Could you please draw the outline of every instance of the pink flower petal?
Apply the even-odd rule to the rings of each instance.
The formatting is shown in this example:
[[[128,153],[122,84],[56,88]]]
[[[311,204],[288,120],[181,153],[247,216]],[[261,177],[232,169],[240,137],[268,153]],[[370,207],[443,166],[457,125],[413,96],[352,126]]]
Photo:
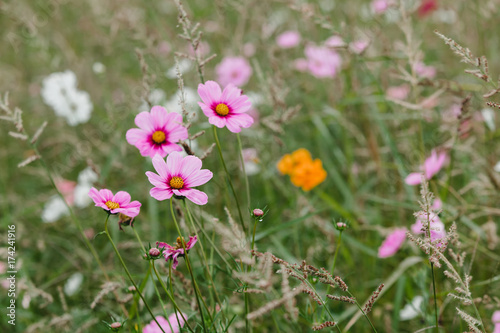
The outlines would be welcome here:
[[[173,193],[171,189],[169,188],[165,189],[161,189],[155,187],[150,190],[150,195],[157,200],[161,201],[169,199],[173,196]]]
[[[185,196],[188,199],[194,203],[198,205],[205,205],[208,201],[208,196],[204,192],[194,189],[184,189],[180,190],[181,195]]]
[[[107,189],[103,189],[99,191],[99,193],[104,203],[108,201],[112,201],[113,197],[113,193],[109,190]]]
[[[204,84],[199,84],[198,89],[198,93],[204,104],[208,106],[212,105],[214,101],[219,100],[222,94],[221,88],[220,87],[216,82],[212,81],[206,81],[206,83]]]
[[[189,177],[194,173],[200,170],[202,166],[202,162],[198,157],[194,156],[187,156],[182,159],[180,169],[181,167],[181,176],[185,182],[188,181]]]
[[[166,167],[168,171],[171,176],[178,176],[180,175],[183,157],[182,156],[179,152],[173,152],[167,156],[166,165]]]
[[[414,186],[415,185],[417,185],[421,183],[421,179],[422,175],[421,173],[410,173],[405,179],[406,184]]]
[[[209,117],[209,123],[213,125],[214,125],[219,128],[223,128],[226,124],[226,118],[225,118],[218,116],[211,116],[213,117]]]
[[[150,112],[152,121],[156,126],[155,130],[166,125],[164,124],[167,124],[167,118],[169,114],[167,110],[164,107],[160,106],[153,106]]]
[[[120,191],[116,193],[113,198],[112,201],[117,203],[121,206],[124,206],[130,203],[131,198],[130,194],[124,191]]]
[[[145,111],[138,114],[135,119],[135,124],[140,128],[148,132],[152,132],[155,130],[153,120],[152,122],[151,116],[149,112]]]
[[[202,185],[206,183],[213,177],[213,173],[209,170],[208,169],[204,169],[196,172],[193,172],[186,180],[185,178],[186,186],[189,187],[194,187]]]
[[[155,169],[160,176],[164,179],[170,178],[170,174],[168,170],[167,165],[164,159],[158,154],[153,157],[152,162]]]

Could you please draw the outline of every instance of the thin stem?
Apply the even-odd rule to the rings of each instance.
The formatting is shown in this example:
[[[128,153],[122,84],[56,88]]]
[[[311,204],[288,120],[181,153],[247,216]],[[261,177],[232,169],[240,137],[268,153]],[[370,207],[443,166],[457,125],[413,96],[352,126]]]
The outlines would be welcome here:
[[[342,234],[343,230],[339,230],[339,235],[335,252],[332,266],[331,271],[332,276],[334,276],[334,270],[336,265],[336,261],[340,246],[341,246]],[[328,285],[327,291],[327,295],[329,293],[330,289],[330,285]]]
[[[137,292],[141,298],[149,312],[151,316],[163,333],[165,333],[164,329],[161,326],[156,319],[149,305],[145,299],[137,285],[133,279],[119,252],[112,239],[109,233],[108,228],[108,222],[110,214],[108,214],[105,223],[105,232],[115,252],[129,279],[135,288]]]
[[[213,130],[214,136],[218,150],[220,158],[221,161],[227,177],[230,187],[230,188],[235,199],[239,216],[241,225],[243,230],[245,234],[247,234],[246,227],[245,227],[241,211],[239,202],[232,182],[231,177],[229,173],[222,153],[222,149],[219,140],[217,133],[217,128],[213,125]]]
[[[247,200],[247,205],[249,209],[251,206],[250,188],[249,185],[248,176],[246,172],[244,160],[243,155],[243,151],[241,139],[239,133],[236,133],[238,143],[240,159],[241,164],[244,177],[245,185]]]
[[[160,302],[163,312],[168,323],[171,331],[173,330],[173,329],[168,318],[170,318],[169,317],[164,304],[162,300],[162,298],[158,289],[156,285],[156,283],[154,283],[154,279],[152,279],[155,292]],[[152,262],[154,261],[150,261],[149,267],[150,273],[151,275],[152,267]],[[181,326],[178,320],[179,327],[181,327]]]
[[[434,303],[435,317],[435,321],[436,325],[435,330],[436,333],[439,333],[439,329],[438,312],[437,305],[436,288],[434,272],[434,266],[432,262],[431,265],[431,270],[433,287]]]
[[[253,231],[251,247],[252,250],[254,250],[255,239],[256,229],[258,221],[258,220],[256,217],[255,219]]]
[[[201,318],[204,331],[205,332],[207,332],[207,329],[206,329],[204,316],[199,297],[199,292],[196,281],[193,274],[186,248],[185,247],[185,242],[182,236],[182,234],[178,225],[173,208],[173,198],[171,198],[170,201],[170,208],[172,217],[174,221],[174,223],[179,235],[183,249],[184,256],[185,258],[189,273],[190,273],[193,284],[195,290],[195,294]],[[210,316],[210,311],[208,311],[208,312]]]
[[[365,312],[361,307],[354,296],[352,294],[350,291],[346,290],[346,291],[350,297],[351,297],[355,300],[355,304],[365,317],[371,326],[374,332],[377,333],[377,331],[369,318]]]

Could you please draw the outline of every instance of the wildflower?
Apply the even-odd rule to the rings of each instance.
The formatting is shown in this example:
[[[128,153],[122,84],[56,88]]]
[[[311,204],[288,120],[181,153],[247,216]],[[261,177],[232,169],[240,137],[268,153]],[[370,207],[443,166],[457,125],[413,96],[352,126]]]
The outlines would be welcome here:
[[[321,183],[326,179],[327,174],[325,170],[323,169],[321,160],[317,159],[309,163],[302,164],[296,168],[291,176],[291,181],[295,186],[300,187],[305,191],[309,191]]]
[[[178,113],[182,115],[182,108],[180,102],[181,94],[183,94],[182,99],[183,97],[184,101],[187,110],[195,109],[194,108],[199,99],[197,92],[193,89],[189,87],[184,86],[182,90],[178,89],[176,93],[172,95],[173,96],[164,103],[165,107],[169,110]],[[189,120],[196,120],[198,115],[197,113],[192,113],[194,115],[191,119],[191,114],[189,116]]]
[[[342,231],[343,231],[349,227],[349,225],[347,223],[343,222],[338,222],[334,224],[334,226],[337,230]]]
[[[111,191],[107,189],[103,189],[99,191],[93,187],[89,190],[89,195],[93,200],[96,207],[100,207],[109,212],[109,214],[115,214],[122,213],[128,216],[133,217],[137,216],[140,210],[141,204],[139,201],[131,201],[130,194],[124,191],[119,191],[114,196]]]
[[[256,50],[256,48],[254,44],[250,42],[248,42],[243,45],[243,54],[247,57],[251,57],[255,54]]]
[[[182,313],[182,316],[179,312],[176,316],[175,312],[174,314],[169,315],[168,320],[161,316],[155,317],[158,322],[165,333],[180,333],[180,328],[184,326],[184,322],[183,318],[187,318],[187,315]],[[143,333],[162,333],[162,331],[156,322],[153,320],[147,325],[143,328]],[[180,323],[180,327],[179,326]]]
[[[187,59],[181,59],[180,61],[170,68],[167,71],[165,75],[169,78],[172,79],[177,79],[178,72],[180,71],[181,75],[182,73],[183,75],[191,70],[193,66],[191,60]]]
[[[405,305],[400,311],[399,318],[403,321],[412,319],[416,317],[420,314],[421,314],[421,307],[423,303],[424,299],[423,296],[418,295],[413,298],[411,302]]]
[[[351,42],[349,45],[350,51],[356,54],[362,54],[366,49],[369,46],[370,42],[366,40],[358,40]]]
[[[410,89],[409,85],[405,84],[402,85],[389,87],[386,91],[386,96],[391,99],[399,100],[403,100],[407,98],[409,94],[410,90]]]
[[[210,53],[210,46],[206,41],[202,41],[197,45],[196,54],[191,44],[188,45],[188,54],[193,57],[195,57],[197,53],[201,59],[202,58],[206,56]]]
[[[300,58],[293,61],[293,67],[297,70],[301,72],[306,72],[308,69],[308,63],[307,59],[303,58]]]
[[[183,157],[179,152],[173,152],[167,156],[166,162],[160,155],[156,155],[152,161],[154,168],[158,174],[148,171],[146,174],[149,180],[155,187],[150,190],[150,195],[154,198],[161,201],[168,199],[175,195],[177,197],[185,197],[197,205],[205,205],[208,201],[208,196],[203,192],[192,188],[206,183],[213,177],[213,173],[207,169],[201,169],[202,163],[198,157],[192,156]]]
[[[63,289],[65,294],[69,296],[71,296],[75,294],[79,291],[84,279],[84,277],[82,273],[77,272],[71,275],[66,282]]]
[[[91,167],[87,167],[79,173],[78,177],[78,181],[76,186],[74,190],[74,204],[76,207],[83,208],[88,206],[92,201],[90,197],[89,199],[88,192],[92,188],[93,184],[97,181],[99,177],[95,171]]]
[[[253,148],[242,149],[242,153],[245,170],[246,174],[250,176],[258,174],[260,170],[259,161],[257,154],[257,150]]]
[[[424,227],[426,227],[429,219],[430,223],[430,228],[431,242],[436,242],[446,236],[446,232],[445,227],[443,223],[437,214],[432,212],[427,216],[426,212],[422,212],[418,214],[416,222],[411,226],[412,232],[416,234],[420,234],[424,233]],[[438,243],[437,245],[439,246],[442,244]]]
[[[422,62],[417,62],[413,67],[414,70],[417,75],[423,78],[426,78],[431,79],[435,77],[437,71],[435,67],[426,65]]]
[[[172,264],[173,269],[176,269],[178,262],[178,257],[184,257],[184,251],[182,242],[184,242],[185,249],[188,251],[196,244],[197,240],[197,236],[190,236],[190,240],[186,243],[184,239],[179,237],[177,238],[175,246],[172,246],[166,243],[162,242],[157,242],[157,247],[164,248],[163,254],[167,262],[170,258],[173,262],[173,266]]]
[[[421,4],[418,9],[418,13],[419,17],[424,17],[428,15],[437,9],[437,0],[423,0]]]
[[[93,109],[93,105],[87,92],[83,91],[77,90],[77,79],[75,73],[69,70],[68,71],[53,73],[51,74],[43,80],[42,84],[41,95],[45,103],[54,109],[56,115],[65,118],[67,122],[70,126],[75,126],[81,123],[87,122],[90,118]]]
[[[296,31],[286,31],[281,34],[276,38],[276,42],[278,46],[284,49],[292,48],[297,46],[300,42],[301,38],[300,34]]]
[[[398,251],[404,242],[406,238],[406,228],[400,228],[395,230],[390,234],[387,237],[379,248],[378,253],[378,258],[384,258],[392,256]]]
[[[390,1],[388,0],[373,0],[371,4],[372,9],[374,13],[378,14],[382,14],[383,13],[388,9],[390,5]]]
[[[42,221],[46,223],[50,223],[54,222],[58,220],[64,216],[68,216],[70,213],[68,208],[66,204],[59,195],[52,195],[49,199],[45,204],[41,216]]]
[[[331,78],[335,77],[340,68],[341,64],[341,59],[339,55],[333,50],[327,47],[316,46],[312,45],[309,45],[305,47],[305,52],[308,64],[308,69],[310,73],[314,76],[318,78],[325,78],[329,77]]]
[[[160,106],[154,106],[150,112],[142,112],[137,115],[135,119],[135,124],[140,128],[134,128],[127,130],[126,137],[128,143],[135,146],[139,149],[142,156],[148,156],[152,157],[158,154],[163,157],[174,151],[182,151],[182,148],[176,144],[178,141],[187,139],[188,135],[187,129],[182,126],[182,116],[177,113],[168,113],[166,109]]]
[[[423,170],[425,178],[429,180],[436,174],[439,172],[446,162],[447,156],[445,152],[441,152],[438,154],[434,149],[431,153],[431,156],[426,159],[423,166],[420,168]],[[421,183],[421,175],[420,171],[415,173],[411,173],[406,177],[405,182],[409,185],[417,185]]]
[[[216,65],[216,70],[218,81],[221,85],[225,87],[231,84],[238,86],[242,86],[246,84],[249,80],[252,74],[252,69],[250,65],[246,59],[242,57],[225,57],[220,64]]]
[[[118,222],[119,228],[122,232],[123,230],[122,225],[125,226],[129,226],[131,225],[133,227],[134,218],[121,213],[119,213],[119,220]]]
[[[287,154],[283,156],[280,160],[277,165],[278,170],[284,175],[291,175],[296,168],[303,164],[310,163],[312,162],[312,158],[310,153],[307,149],[301,148],[291,154]]]
[[[326,46],[332,48],[344,47],[345,46],[345,42],[343,40],[340,36],[335,35],[330,37],[324,42],[325,47]]]
[[[241,90],[232,85],[225,86],[223,92],[217,83],[212,80],[198,86],[198,93],[203,101],[198,103],[203,112],[209,119],[209,123],[221,128],[225,126],[233,133],[241,132],[241,128],[247,128],[251,126],[254,121],[252,117],[246,113],[251,107],[251,102],[247,96],[241,94]]]
[[[123,325],[119,322],[115,322],[109,325],[109,326],[112,330],[116,332],[119,331],[122,326]]]
[[[262,217],[264,215],[264,211],[261,209],[254,209],[252,212],[254,217]]]
[[[495,311],[493,314],[492,319],[494,326],[494,332],[492,333],[500,333],[500,311]]]

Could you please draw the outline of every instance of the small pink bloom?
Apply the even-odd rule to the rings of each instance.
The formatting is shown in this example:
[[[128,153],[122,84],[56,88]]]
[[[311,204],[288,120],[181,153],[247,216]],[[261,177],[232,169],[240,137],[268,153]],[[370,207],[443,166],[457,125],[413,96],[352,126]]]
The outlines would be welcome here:
[[[367,40],[356,40],[358,41],[354,41],[349,44],[349,47],[352,52],[356,54],[362,54],[366,49],[369,45],[371,43]]]
[[[178,262],[178,257],[184,257],[184,250],[181,241],[180,237],[178,237],[175,246],[172,246],[167,243],[161,242],[157,242],[157,246],[160,248],[164,248],[163,254],[167,262],[169,259],[173,260],[173,266],[172,264],[173,269],[176,269]],[[190,236],[189,242],[185,243],[185,248],[187,252],[196,244],[197,240],[197,236]]]
[[[292,48],[297,46],[300,42],[301,38],[300,34],[296,31],[286,31],[281,34],[276,38],[276,42],[278,46],[284,49]]]
[[[443,223],[440,219],[438,215],[434,213],[429,214],[431,241],[434,242],[440,240],[446,236],[446,232],[445,227]],[[418,216],[416,221],[411,227],[412,232],[416,234],[422,234],[423,223],[427,223],[427,216],[423,214]],[[441,246],[441,243],[438,243],[437,246]]]
[[[177,317],[175,313],[169,316],[168,320],[161,316],[154,317],[158,322],[165,333],[180,333],[180,328],[184,326],[184,320],[181,318],[187,318],[187,315],[178,313]],[[144,326],[142,333],[162,333],[162,331],[156,322],[153,319],[148,325]],[[180,323],[180,327],[179,326]]]
[[[334,48],[343,47],[345,46],[345,42],[343,40],[340,36],[335,35],[330,37],[325,41],[324,45],[328,47]]]
[[[145,111],[138,114],[135,118],[135,124],[140,128],[134,128],[127,130],[126,137],[128,143],[135,146],[139,149],[142,156],[147,156],[152,157],[158,154],[163,157],[174,151],[182,151],[182,148],[175,143],[188,138],[188,132],[186,128],[182,126],[182,116],[174,112],[168,113],[166,109],[160,106],[154,106],[149,113]]]
[[[250,42],[248,42],[243,45],[243,53],[247,58],[251,57],[255,54],[256,50],[256,48],[254,44]]]
[[[494,323],[494,332],[492,333],[500,333],[500,311],[495,311],[492,317],[493,325]]]
[[[198,53],[200,57],[204,57],[210,53],[210,46],[207,42],[203,41],[198,45],[197,49],[197,53]],[[189,44],[188,49],[189,56],[190,55],[194,57],[195,55],[194,49],[193,48],[191,44]]]
[[[431,79],[435,77],[437,72],[436,68],[432,66],[428,66],[426,65],[422,62],[418,62],[413,67],[417,75],[421,77]]]
[[[178,152],[174,152],[168,155],[166,161],[159,155],[154,156],[152,162],[157,174],[149,171],[146,174],[149,180],[155,187],[150,190],[150,195],[154,198],[160,201],[170,199],[173,195],[181,197],[185,197],[197,205],[205,205],[208,201],[208,197],[204,192],[191,188],[202,185],[209,181],[213,176],[212,171],[205,169],[201,169],[202,161],[197,157],[191,155],[184,157]]]
[[[169,54],[171,50],[171,48],[170,44],[166,41],[162,41],[158,44],[157,49],[158,53],[163,56],[165,56]]]
[[[420,168],[424,171],[424,175],[427,180],[430,180],[433,176],[439,172],[446,162],[447,156],[445,152],[441,152],[438,154],[434,149],[431,153],[431,156],[426,159],[423,166]],[[421,173],[411,173],[406,177],[405,182],[409,185],[417,185],[421,183]]]
[[[437,0],[423,0],[419,8],[418,9],[418,13],[419,17],[424,17],[428,15],[437,9]]]
[[[386,92],[386,96],[391,99],[399,100],[403,100],[407,98],[410,91],[410,86],[406,84],[402,84],[404,85],[389,87]]]
[[[242,86],[246,84],[249,80],[252,74],[252,69],[250,65],[246,59],[242,57],[225,57],[220,64],[216,65],[216,72],[218,77],[218,81],[221,85],[225,87],[230,84],[237,86]]]
[[[54,183],[59,191],[63,196],[68,205],[72,206],[74,202],[74,191],[77,184],[76,182],[63,179],[59,180],[58,180]]]
[[[228,85],[222,92],[219,85],[213,81],[208,81],[204,84],[199,84],[198,89],[198,93],[203,101],[198,103],[203,112],[209,119],[209,123],[221,128],[225,126],[233,133],[241,132],[241,128],[249,128],[254,122],[253,118],[246,113],[251,107],[251,102],[247,96],[241,94],[241,90],[233,85]]]
[[[122,213],[130,217],[136,217],[139,213],[141,205],[139,201],[131,201],[130,194],[124,191],[119,191],[114,196],[111,191],[107,189],[103,189],[99,191],[96,188],[92,187],[89,192],[89,196],[93,199],[96,207],[100,207],[112,214]]]
[[[406,238],[406,228],[395,229],[391,234],[390,233],[379,248],[378,253],[378,258],[384,258],[392,256],[398,251],[404,242]]]
[[[436,211],[441,209],[442,207],[442,201],[438,198],[436,198],[433,203],[431,208]]]
[[[320,47],[312,45],[308,45],[305,49],[305,53],[307,58],[308,64],[308,69],[312,75],[318,78],[335,77],[341,65],[341,59],[339,55],[333,50],[326,47]]]
[[[375,0],[373,1],[372,1],[371,5],[374,13],[378,14],[382,14],[383,13],[389,8],[390,4],[391,3],[387,0]]]
[[[149,253],[149,256],[154,257],[159,256],[160,254],[160,250],[156,248],[151,248],[148,253]]]
[[[299,71],[302,72],[306,72],[308,69],[308,63],[307,59],[303,58],[298,58],[300,59],[296,59],[293,63],[294,68]]]
[[[264,211],[261,209],[254,209],[253,211],[253,215],[256,217],[260,217],[264,215]]]

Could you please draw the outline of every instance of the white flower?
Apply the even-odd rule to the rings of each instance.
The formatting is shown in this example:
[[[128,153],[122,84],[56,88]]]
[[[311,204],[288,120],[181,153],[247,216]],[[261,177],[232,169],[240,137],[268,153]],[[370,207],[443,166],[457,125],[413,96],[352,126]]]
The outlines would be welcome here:
[[[101,74],[105,72],[106,70],[106,66],[99,62],[95,62],[92,66],[92,70],[97,74]]]
[[[66,295],[71,296],[75,294],[80,288],[84,278],[82,274],[80,273],[75,273],[69,277],[64,286],[64,291]]]
[[[78,124],[87,122],[90,118],[93,107],[89,94],[84,91],[77,90],[77,79],[75,74],[72,71],[68,70],[67,71],[54,73],[45,78],[42,83],[41,95],[45,103],[54,109],[56,116],[65,117],[69,125],[74,126]]]
[[[182,59],[178,62],[179,66],[179,70],[183,75],[191,69],[192,65],[191,61],[188,59]],[[169,69],[166,73],[166,76],[171,79],[176,79],[177,77],[177,72],[176,65],[175,65]]]
[[[150,93],[148,97],[149,101],[153,106],[157,105],[164,106],[166,102],[166,94],[163,90],[159,89],[155,89],[150,92]],[[143,101],[143,102],[139,108],[140,112],[149,110],[149,107],[146,101]]]
[[[251,176],[259,173],[260,169],[258,156],[257,154],[257,150],[253,148],[246,148],[248,149],[243,149],[242,153],[245,169],[246,175]]]
[[[53,195],[47,202],[44,207],[44,209],[41,215],[42,221],[46,223],[51,223],[56,221],[62,217],[69,215],[69,210],[64,201],[57,195]]]
[[[78,177],[78,183],[74,190],[74,204],[76,207],[83,208],[88,206],[92,201],[88,194],[93,185],[98,179],[98,175],[89,167],[81,171]]]
[[[197,110],[197,103],[199,99],[197,92],[193,89],[188,87],[184,87],[184,97],[186,109],[189,114],[193,114],[192,110],[193,111]],[[179,103],[180,103],[181,92],[179,89],[168,101],[165,105],[166,109],[170,112],[174,112],[182,114],[182,109]],[[195,117],[191,120],[196,120],[198,113],[195,113]]]
[[[424,300],[425,299],[421,296],[415,296],[411,302],[407,304],[401,309],[400,314],[400,319],[401,321],[413,319],[421,313],[421,306]]]
[[[87,167],[79,173],[78,178],[78,183],[81,184],[88,184],[92,185],[94,183],[98,180],[98,176],[93,170],[91,167]]]
[[[496,127],[495,124],[495,112],[490,108],[485,108],[481,110],[481,112],[482,116],[488,128],[492,131],[494,131]]]

